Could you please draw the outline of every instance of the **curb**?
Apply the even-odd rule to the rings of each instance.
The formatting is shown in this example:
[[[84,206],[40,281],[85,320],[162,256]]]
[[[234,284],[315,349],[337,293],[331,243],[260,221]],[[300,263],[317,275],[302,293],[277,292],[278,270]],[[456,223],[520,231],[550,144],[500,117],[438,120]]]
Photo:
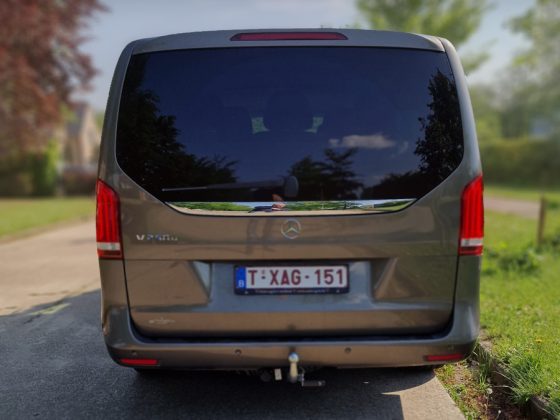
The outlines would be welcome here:
[[[491,345],[488,341],[478,341],[475,348],[470,357],[482,364],[486,364],[489,366],[490,376],[492,383],[498,386],[512,388],[514,385],[507,375],[507,370],[505,366],[492,356]],[[522,410],[527,417],[532,420],[540,420],[544,419],[555,420],[555,418],[551,413],[547,401],[542,398],[537,396],[532,396],[526,403],[521,406]]]

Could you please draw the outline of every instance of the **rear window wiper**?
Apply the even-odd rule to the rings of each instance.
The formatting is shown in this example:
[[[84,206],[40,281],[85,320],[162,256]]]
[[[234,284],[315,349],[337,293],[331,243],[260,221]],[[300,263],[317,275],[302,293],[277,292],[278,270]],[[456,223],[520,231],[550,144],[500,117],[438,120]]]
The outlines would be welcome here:
[[[272,180],[268,180],[251,182],[225,183],[221,184],[212,184],[203,186],[189,187],[162,188],[162,192],[184,192],[193,191],[216,190],[246,189],[283,187],[284,195],[286,197],[296,197],[299,189],[299,184],[297,178],[294,176],[290,176]]]

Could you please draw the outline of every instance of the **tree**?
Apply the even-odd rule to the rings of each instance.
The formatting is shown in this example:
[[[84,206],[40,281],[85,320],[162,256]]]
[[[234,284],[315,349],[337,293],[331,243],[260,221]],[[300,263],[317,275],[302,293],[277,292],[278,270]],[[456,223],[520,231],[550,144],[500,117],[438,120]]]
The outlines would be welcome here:
[[[338,153],[332,149],[326,149],[324,152],[326,160],[322,163],[324,175],[326,195],[332,199],[340,200],[357,199],[357,190],[363,189],[363,185],[358,179],[353,169],[353,158],[358,150],[353,148]]]
[[[534,6],[523,15],[512,20],[509,25],[513,31],[526,37],[530,41],[530,46],[515,57],[514,63],[517,77],[523,79],[522,83],[518,83],[511,98],[514,105],[518,102],[523,103],[523,107],[530,118],[544,118],[550,123],[555,134],[560,134],[560,0],[537,0]]]
[[[471,86],[469,90],[476,122],[478,141],[481,143],[486,143],[498,140],[503,137],[501,108],[501,104],[496,96],[493,85],[479,85]]]
[[[185,144],[181,143],[180,131],[176,126],[176,116],[162,114],[160,110],[160,100],[157,94],[143,85],[148,56],[144,55],[134,59],[129,68],[118,113],[123,116],[119,121],[117,133],[120,140],[117,152],[117,158],[122,168],[129,174],[144,188],[156,196],[161,197],[163,188],[183,187],[190,186],[194,187],[212,184],[233,183],[237,181],[234,167],[237,162],[218,156],[211,158],[187,153]],[[228,201],[222,192],[203,190],[204,191],[165,192],[166,201],[204,201],[212,197],[212,193],[221,194],[220,201]]]
[[[420,172],[427,174],[440,182],[452,173],[461,161],[463,153],[463,144],[461,140],[463,135],[462,123],[460,118],[459,101],[455,84],[451,78],[438,71],[430,80],[429,89],[432,100],[428,105],[430,112],[426,118],[419,118],[423,133],[416,143],[415,154],[419,156],[421,161]]]
[[[484,13],[488,9],[487,0],[357,0],[357,5],[372,29],[381,30],[394,30],[440,36],[448,39],[457,47],[463,44],[477,31]],[[486,57],[485,53],[466,56],[463,61],[466,70],[472,70],[479,66]]]
[[[353,200],[358,198],[358,192],[364,187],[353,170],[353,158],[358,149],[350,149],[339,152],[329,148],[324,150],[324,159],[320,160],[313,160],[309,155],[292,165],[289,171],[289,175],[295,176],[298,180],[299,184],[299,190],[298,197],[302,197],[306,200]]]
[[[81,31],[86,25],[87,21],[95,12],[105,10],[98,0],[64,0],[56,1],[34,0],[2,0],[0,4],[0,101],[0,155],[4,158],[23,152],[43,150],[47,147],[52,128],[61,120],[64,106],[70,104],[72,91],[87,87],[95,72],[90,57],[80,51],[80,46],[86,39],[81,35]]]
[[[422,197],[449,176],[460,164],[463,154],[463,144],[462,140],[463,132],[456,86],[452,78],[439,71],[430,80],[428,88],[432,101],[428,104],[429,112],[427,116],[419,118],[421,133],[416,142],[414,153],[420,159],[417,169],[402,173],[397,172],[388,174],[376,184],[365,189],[362,195],[362,199],[371,198],[406,198]]]

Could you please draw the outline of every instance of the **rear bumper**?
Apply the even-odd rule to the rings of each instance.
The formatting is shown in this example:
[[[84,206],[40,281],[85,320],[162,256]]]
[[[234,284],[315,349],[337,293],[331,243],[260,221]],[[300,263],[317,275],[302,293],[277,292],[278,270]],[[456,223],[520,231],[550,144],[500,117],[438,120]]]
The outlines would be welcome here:
[[[389,340],[371,339],[355,340],[307,340],[268,342],[250,341],[208,342],[168,342],[144,340],[136,335],[132,329],[128,312],[113,313],[112,323],[115,328],[115,337],[109,336],[106,340],[110,355],[118,364],[120,358],[139,358],[158,359],[160,368],[223,369],[249,369],[288,366],[288,355],[294,351],[298,353],[302,366],[369,367],[427,365],[426,355],[461,354],[465,357],[469,355],[475,343],[477,331],[465,322],[455,323],[449,333],[442,337],[434,339],[415,339],[397,338]],[[463,318],[462,314],[455,319]]]
[[[151,340],[140,336],[134,331],[127,305],[106,298],[104,288],[103,327],[106,344],[111,357],[118,363],[120,358],[142,358],[157,359],[159,368],[214,369],[252,369],[264,367],[279,367],[288,366],[288,355],[294,351],[298,353],[302,366],[369,367],[408,366],[438,364],[443,362],[428,362],[425,357],[429,355],[461,354],[466,358],[472,350],[479,332],[479,279],[480,257],[460,257],[453,317],[448,331],[440,336],[425,338],[413,338],[407,337],[344,339],[308,339],[268,341],[259,340],[227,341]],[[111,290],[113,298],[115,290]]]

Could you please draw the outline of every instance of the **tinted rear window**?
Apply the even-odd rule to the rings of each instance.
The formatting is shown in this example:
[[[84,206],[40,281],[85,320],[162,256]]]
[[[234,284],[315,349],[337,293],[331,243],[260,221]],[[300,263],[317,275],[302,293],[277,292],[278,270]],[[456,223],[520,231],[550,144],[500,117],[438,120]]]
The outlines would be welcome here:
[[[463,147],[461,121],[455,84],[446,54],[439,52],[388,48],[334,47],[261,47],[167,51],[133,56],[128,68],[120,105],[117,138],[117,157],[119,165],[132,179],[156,197],[167,202],[231,203],[283,201],[298,202],[419,198],[445,179],[461,162]],[[296,191],[287,192],[285,179],[297,180]],[[277,184],[263,181],[278,180]]]

